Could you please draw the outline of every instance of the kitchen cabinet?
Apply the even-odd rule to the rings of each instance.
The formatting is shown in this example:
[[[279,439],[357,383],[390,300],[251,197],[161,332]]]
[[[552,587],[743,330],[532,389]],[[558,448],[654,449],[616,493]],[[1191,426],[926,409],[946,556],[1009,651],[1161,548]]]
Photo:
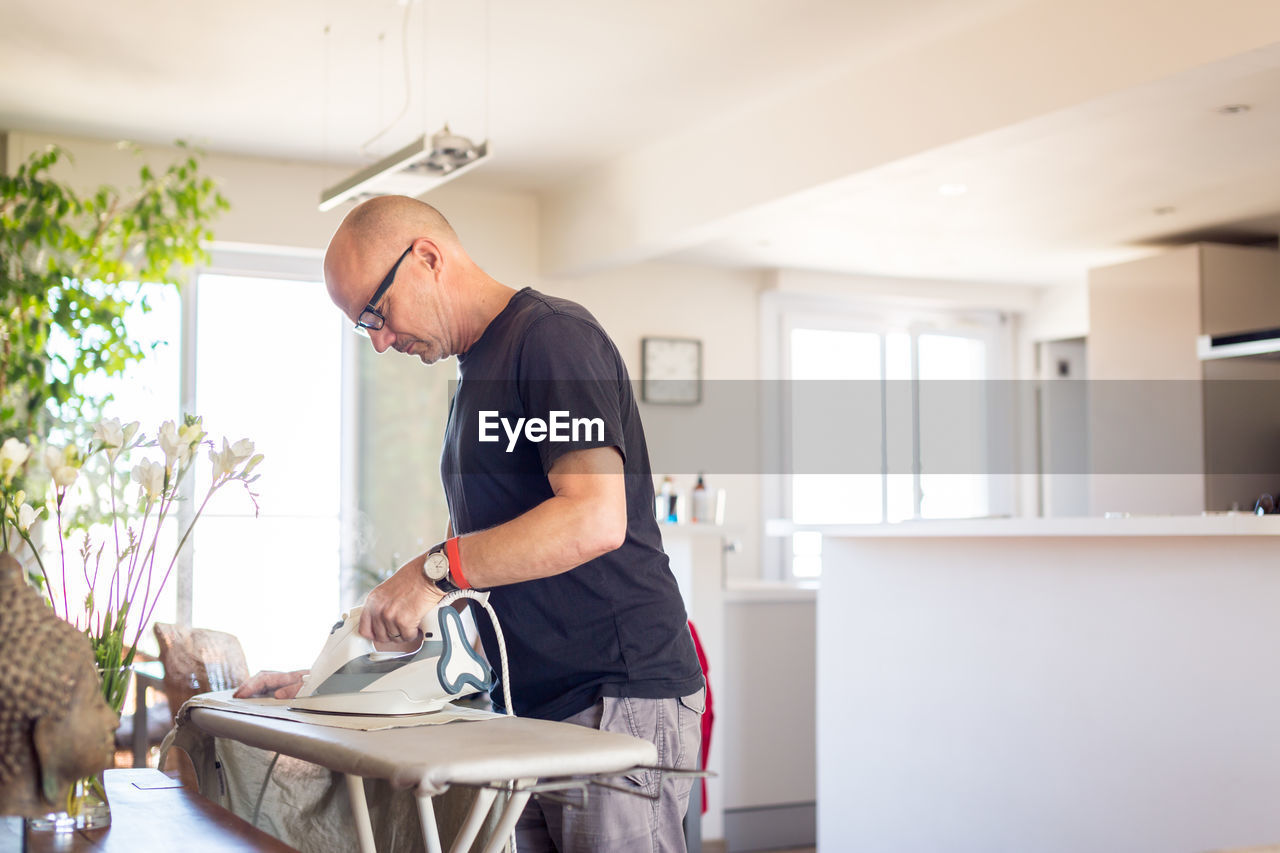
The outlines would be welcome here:
[[[1091,509],[1094,514],[1109,512],[1189,514],[1204,510],[1251,509],[1258,493],[1280,488],[1273,472],[1280,471],[1280,419],[1259,402],[1272,396],[1261,392],[1280,377],[1280,360],[1235,359],[1201,362],[1196,345],[1201,334],[1218,335],[1280,327],[1280,252],[1267,248],[1203,243],[1185,246],[1130,262],[1089,271],[1088,375],[1091,380],[1089,391]]]
[[[1201,305],[1201,334],[1224,335],[1280,327],[1280,252],[1271,249],[1213,244],[1199,244],[1193,248],[1198,249]]]

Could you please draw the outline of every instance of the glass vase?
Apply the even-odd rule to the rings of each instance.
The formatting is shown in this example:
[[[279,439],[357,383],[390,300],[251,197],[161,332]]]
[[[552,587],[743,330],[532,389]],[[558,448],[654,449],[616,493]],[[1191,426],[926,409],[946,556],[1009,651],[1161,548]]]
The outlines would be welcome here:
[[[71,832],[79,830],[103,829],[110,826],[111,816],[101,774],[76,780],[69,789],[65,809],[30,820],[30,830],[36,832]]]

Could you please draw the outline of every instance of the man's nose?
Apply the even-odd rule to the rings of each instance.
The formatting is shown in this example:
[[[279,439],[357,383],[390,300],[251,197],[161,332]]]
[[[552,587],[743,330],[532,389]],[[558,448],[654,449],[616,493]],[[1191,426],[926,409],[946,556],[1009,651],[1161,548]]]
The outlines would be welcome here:
[[[395,343],[395,334],[384,325],[383,328],[375,330],[369,330],[369,336],[372,344],[376,352],[380,354],[384,352]]]

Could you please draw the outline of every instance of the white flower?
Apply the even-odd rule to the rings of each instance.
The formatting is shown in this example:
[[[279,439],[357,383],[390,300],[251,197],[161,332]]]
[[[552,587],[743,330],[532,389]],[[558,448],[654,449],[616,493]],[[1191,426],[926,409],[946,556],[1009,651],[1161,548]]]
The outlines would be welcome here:
[[[56,485],[61,488],[66,488],[73,484],[77,478],[81,461],[73,445],[69,445],[61,450],[51,446],[46,447],[44,453],[44,461],[49,470]]]
[[[123,427],[118,418],[109,418],[101,421],[95,426],[93,437],[101,443],[111,461],[115,460],[123,449],[128,446],[138,429],[139,423],[135,421]]]
[[[31,448],[16,438],[8,438],[0,447],[0,481],[5,485],[9,485],[30,456]]]
[[[230,446],[231,451],[237,464],[242,461],[249,458],[253,455],[254,447],[254,442],[248,438],[244,438],[237,441]],[[227,442],[224,438],[224,448]]]
[[[184,448],[179,436],[177,427],[175,422],[171,420],[163,423],[159,429],[158,441],[165,456],[165,464],[168,469],[172,470],[175,464],[183,462],[189,457],[189,447]]]
[[[185,465],[192,457],[196,448],[205,436],[199,416],[191,419],[180,427],[173,421],[167,421],[162,424],[158,437],[159,443],[165,455],[167,469],[172,470],[175,465]]]
[[[189,449],[189,456],[194,450],[203,439],[205,435],[202,425],[202,420],[199,416],[189,419],[179,430],[179,438]]]
[[[158,499],[163,493],[166,469],[160,463],[149,460],[143,460],[132,468],[132,479],[150,499]]]
[[[214,466],[212,476],[215,481],[225,475],[233,475],[236,468],[253,454],[254,444],[250,439],[243,439],[231,444],[223,437],[221,451],[209,450],[209,457]]]
[[[231,460],[225,437],[223,441],[224,448],[222,453],[210,448],[208,455],[212,463],[212,478],[215,482],[225,475],[230,474],[233,466]]]
[[[94,427],[93,438],[100,441],[105,448],[112,448],[119,449],[124,445],[124,430],[118,418],[108,418],[102,420]]]
[[[264,455],[260,453],[251,457],[238,476],[246,477],[263,461]]]
[[[17,526],[20,531],[26,533],[45,508],[41,507],[37,509],[33,509],[30,505],[23,503],[18,508]]]

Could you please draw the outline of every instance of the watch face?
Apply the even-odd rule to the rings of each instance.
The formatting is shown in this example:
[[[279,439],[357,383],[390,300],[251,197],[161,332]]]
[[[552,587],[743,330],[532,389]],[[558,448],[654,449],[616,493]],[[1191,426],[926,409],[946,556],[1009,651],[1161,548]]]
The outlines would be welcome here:
[[[447,555],[440,550],[429,555],[426,559],[424,566],[424,572],[429,579],[436,581],[443,579],[449,572],[449,564]]]

